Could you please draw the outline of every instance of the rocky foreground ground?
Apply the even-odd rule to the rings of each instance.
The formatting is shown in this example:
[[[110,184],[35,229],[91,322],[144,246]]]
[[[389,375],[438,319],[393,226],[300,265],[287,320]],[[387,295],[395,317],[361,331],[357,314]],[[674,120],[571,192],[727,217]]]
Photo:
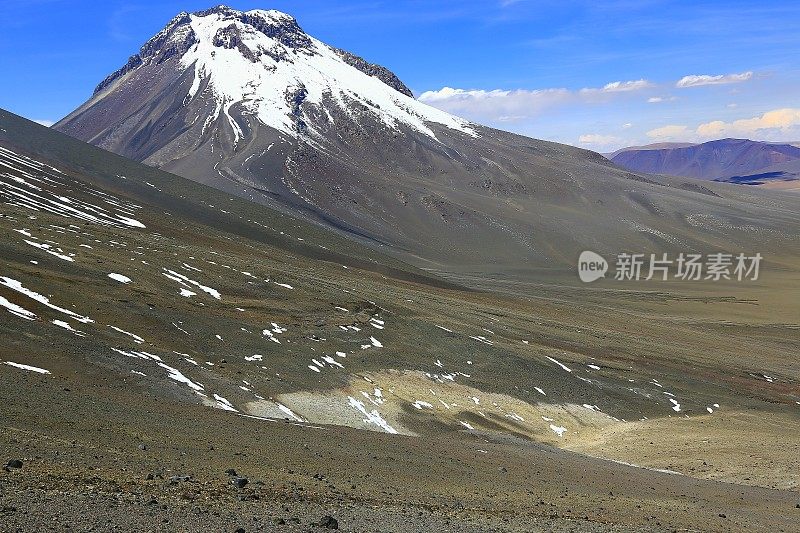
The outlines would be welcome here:
[[[513,438],[470,432],[442,438],[407,437],[341,428],[256,420],[213,409],[165,403],[151,396],[114,387],[112,379],[89,385],[76,376],[60,383],[37,376],[0,374],[1,457],[8,466],[0,472],[1,531],[320,531],[337,528],[344,531],[681,531],[692,530],[793,531],[800,517],[799,493],[706,481],[598,460]]]

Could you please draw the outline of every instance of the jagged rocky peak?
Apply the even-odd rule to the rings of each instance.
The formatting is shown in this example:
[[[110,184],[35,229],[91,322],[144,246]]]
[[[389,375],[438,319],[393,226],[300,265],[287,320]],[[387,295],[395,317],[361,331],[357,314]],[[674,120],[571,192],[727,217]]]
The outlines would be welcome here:
[[[285,13],[274,10],[253,10],[245,12],[240,11],[221,5],[211,9],[194,13],[198,17],[205,18],[211,16],[217,16],[220,22],[232,22],[227,28],[236,27],[236,21],[257,31],[289,48],[311,52],[313,47],[311,39],[300,27],[293,17]]]
[[[161,31],[146,42],[141,48],[138,54],[131,56],[126,64],[102,81],[93,92],[98,93],[129,72],[148,62],[160,63],[174,57],[187,53],[198,41],[198,37],[192,25],[193,19],[213,17],[221,23],[231,22],[224,27],[219,28],[213,40],[215,46],[238,49],[242,54],[253,62],[257,61],[257,54],[242,43],[240,27],[236,23],[261,33],[288,48],[313,53],[313,44],[310,37],[302,30],[292,16],[276,10],[253,10],[245,12],[239,11],[224,5],[220,5],[209,9],[193,13],[182,12],[175,16]]]
[[[314,50],[312,40],[302,29],[291,15],[275,10],[256,10],[241,12],[224,5],[195,13],[196,16],[203,17],[211,15],[220,15],[222,20],[230,20],[231,24],[218,30],[214,37],[214,45],[230,49],[235,48],[253,62],[257,62],[257,56],[242,43],[241,31],[233,21],[237,21],[250,26],[268,37],[275,39],[288,48],[313,54]],[[413,97],[412,91],[392,72],[383,66],[371,63],[360,57],[345,50],[334,48],[332,49],[348,64],[366,74],[378,78],[390,87],[407,96]]]
[[[198,37],[192,25],[193,18],[213,18],[222,25],[213,35],[213,46],[229,49],[236,49],[246,58],[254,63],[265,53],[275,60],[285,59],[285,55],[270,49],[253,50],[246,45],[242,35],[243,31],[256,31],[275,41],[287,49],[311,55],[315,53],[314,41],[301,28],[293,16],[279,11],[259,9],[243,12],[223,4],[212,8],[192,13],[182,12],[177,15],[157,34],[147,41],[136,55],[130,57],[128,62],[101,82],[93,93],[98,93],[129,72],[148,62],[160,63],[170,58],[183,55],[197,43]],[[366,74],[374,77],[406,96],[413,97],[412,91],[392,72],[381,65],[373,64],[358,56],[344,50],[332,48],[344,62]]]

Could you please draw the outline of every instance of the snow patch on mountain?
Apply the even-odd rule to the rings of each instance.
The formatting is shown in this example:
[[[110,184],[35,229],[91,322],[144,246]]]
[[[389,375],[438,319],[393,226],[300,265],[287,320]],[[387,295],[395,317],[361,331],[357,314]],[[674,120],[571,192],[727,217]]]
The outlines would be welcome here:
[[[287,39],[287,22],[296,25],[293,18],[281,12],[258,10],[243,12],[226,9],[189,15],[189,27],[196,41],[180,59],[181,67],[194,70],[194,79],[183,104],[208,93],[213,96],[216,106],[206,122],[206,128],[221,116],[231,125],[237,144],[244,135],[231,110],[233,106],[241,106],[242,115],[253,115],[264,124],[290,136],[297,137],[305,133],[314,136],[313,128],[304,129],[305,121],[301,124],[304,105],[319,106],[332,122],[332,116],[325,106],[331,102],[352,117],[354,108],[366,109],[388,127],[398,129],[402,124],[435,139],[435,135],[427,123],[437,123],[473,136],[477,135],[470,123],[424,104],[390,87],[376,77],[368,75],[347,63],[336,50],[302,32]],[[189,29],[176,26],[171,40],[184,41]],[[275,31],[264,30],[273,27]]]

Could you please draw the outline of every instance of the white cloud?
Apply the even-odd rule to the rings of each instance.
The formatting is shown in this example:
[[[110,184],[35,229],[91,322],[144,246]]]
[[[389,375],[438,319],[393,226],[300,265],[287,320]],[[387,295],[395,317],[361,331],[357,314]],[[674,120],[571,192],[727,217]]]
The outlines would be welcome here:
[[[578,140],[579,144],[587,145],[592,146],[608,146],[619,142],[621,140],[614,136],[609,135],[595,134],[585,134],[580,136]]]
[[[623,129],[627,129],[632,127],[634,125],[631,123],[626,123],[622,125]]]
[[[444,87],[437,91],[424,91],[418,98],[419,100],[427,103],[450,100],[482,99],[487,98],[508,96],[511,91],[494,90],[490,91],[480,90],[471,90],[457,89],[448,87]]]
[[[699,125],[696,133],[702,137],[712,137],[749,136],[783,132],[788,133],[800,128],[800,109],[792,108],[785,108],[769,111],[757,117],[742,119],[731,122],[713,121]]]
[[[581,89],[581,93],[591,93],[602,92],[607,93],[635,91],[653,87],[652,83],[643,79],[638,80],[628,81],[617,81],[608,83],[601,88],[587,88]]]
[[[656,128],[647,132],[646,135],[651,138],[664,141],[669,140],[685,140],[694,134],[688,127],[681,125],[668,125],[662,127]]]
[[[672,101],[675,101],[677,98],[673,96],[669,96],[671,97],[654,97],[648,98],[647,103],[660,103]]]
[[[516,122],[534,117],[546,109],[569,103],[603,103],[620,93],[629,93],[654,86],[649,81],[642,79],[631,81],[615,81],[598,88],[586,88],[574,91],[563,88],[554,88],[531,90],[520,89],[506,90],[463,89],[447,87],[437,90],[423,92],[417,97],[420,101],[454,114],[480,122]]]
[[[34,119],[33,121],[37,123],[46,127],[50,127],[55,124],[55,121],[43,119]]]
[[[565,103],[571,99],[571,93],[566,89],[519,90],[468,90],[445,87],[436,91],[426,91],[419,95],[418,100],[451,113],[475,120],[484,120],[506,122],[523,120],[539,113],[544,109]]]
[[[509,116],[500,116],[496,118],[500,122],[517,122],[526,119],[527,117],[523,115],[513,115]]]
[[[779,140],[800,134],[800,109],[794,108],[785,108],[768,111],[759,116],[727,122],[720,120],[716,120],[699,124],[696,128],[692,129],[684,125],[669,125],[654,129],[647,132],[648,137],[662,141],[672,140],[689,141],[702,141],[730,137],[742,137],[761,140]]]
[[[676,88],[685,88],[709,85],[718,85],[744,82],[752,79],[753,75],[751,70],[746,72],[737,74],[715,75],[691,75],[685,76],[676,82]]]

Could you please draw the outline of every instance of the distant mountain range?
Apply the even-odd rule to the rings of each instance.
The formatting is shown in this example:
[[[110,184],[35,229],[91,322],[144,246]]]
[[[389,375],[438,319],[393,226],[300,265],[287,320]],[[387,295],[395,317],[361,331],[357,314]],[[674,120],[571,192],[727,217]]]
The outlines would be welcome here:
[[[742,184],[787,188],[800,186],[800,143],[775,143],[754,141],[743,139],[721,139],[700,144],[684,143],[662,143],[622,149],[606,155],[612,162],[628,170]]]
[[[648,150],[656,150],[682,148],[696,146],[696,143],[664,142],[662,143],[654,143],[646,145],[625,147],[617,150],[611,153],[604,154],[608,159],[612,159],[617,155],[624,152]]]

